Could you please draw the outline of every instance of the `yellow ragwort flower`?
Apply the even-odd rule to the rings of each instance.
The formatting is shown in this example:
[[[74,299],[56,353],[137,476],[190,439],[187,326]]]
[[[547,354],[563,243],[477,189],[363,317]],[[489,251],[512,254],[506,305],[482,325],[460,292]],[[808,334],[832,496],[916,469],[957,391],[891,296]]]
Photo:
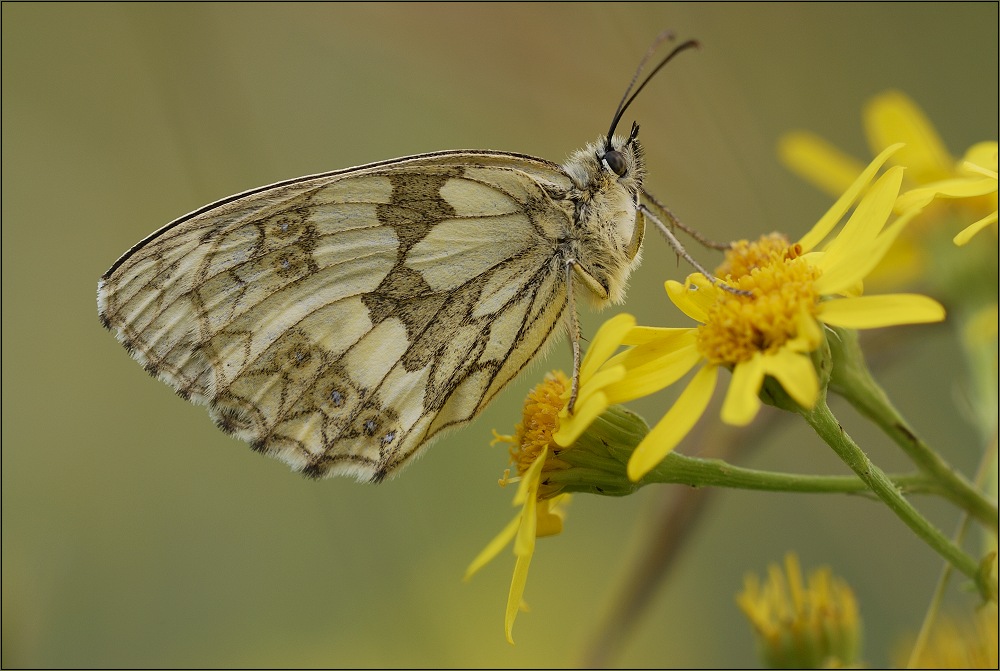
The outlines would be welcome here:
[[[626,375],[609,389],[630,388],[634,398],[670,385],[696,367],[701,366],[675,404],[635,450],[628,464],[628,475],[635,482],[661,461],[686,435],[705,410],[714,391],[720,367],[732,370],[732,377],[720,416],[728,424],[745,425],[755,417],[761,404],[758,392],[769,375],[802,407],[811,408],[819,396],[820,382],[811,356],[824,342],[823,325],[857,329],[943,320],[944,308],[928,297],[909,294],[862,296],[862,282],[916,212],[910,211],[886,226],[900,187],[902,168],[892,168],[872,184],[875,174],[898,147],[890,147],[872,162],[811,230],[797,243],[791,244],[780,235],[765,236],[758,241],[734,243],[718,273],[727,284],[743,291],[746,295],[725,291],[699,274],[689,276],[687,283],[666,282],[667,295],[678,308],[702,324],[692,328],[635,327],[625,340],[632,348],[607,361],[607,366],[624,365]],[[854,212],[835,238],[822,248],[821,244],[860,196]]]
[[[899,668],[955,669],[998,669],[998,611],[996,602],[986,602],[970,617],[947,616],[942,618],[931,627],[929,637],[915,656],[912,643],[900,647],[895,656]]]
[[[997,198],[998,188],[998,142],[981,142],[970,148],[959,168],[959,175],[930,183],[902,194],[897,201],[897,207],[905,209],[913,207],[924,207],[937,197],[952,199],[991,199],[992,211],[982,218],[972,223],[953,238],[955,244],[964,245],[977,233],[998,222]]]
[[[785,559],[785,571],[773,563],[769,568],[768,577],[763,586],[756,575],[747,574],[744,591],[737,596],[737,602],[755,630],[762,661],[771,668],[799,668],[844,667],[858,662],[861,638],[861,625],[856,601],[852,591],[844,581],[834,576],[829,568],[823,567],[812,572],[805,583],[797,556],[789,552]]]
[[[863,117],[866,135],[874,155],[896,143],[904,143],[905,147],[892,158],[891,164],[907,168],[904,191],[896,205],[897,212],[907,211],[918,201],[928,204],[935,196],[947,199],[960,210],[960,218],[978,217],[976,221],[956,236],[956,244],[963,244],[977,232],[997,222],[997,185],[996,142],[982,142],[971,147],[961,161],[955,159],[921,109],[906,95],[898,91],[888,91],[872,99],[865,107]],[[811,132],[797,131],[784,135],[779,144],[779,154],[786,165],[799,175],[833,195],[839,194],[863,170],[863,164]],[[934,252],[932,238],[925,244],[921,241],[940,221],[939,216],[922,217],[882,261],[880,273],[897,283],[909,282],[920,276],[929,265],[928,255]]]
[[[517,476],[501,480],[502,485],[519,482],[513,505],[522,509],[470,564],[465,575],[466,580],[498,555],[512,540],[516,562],[505,613],[505,631],[508,642],[513,643],[512,628],[522,602],[527,577],[537,538],[561,533],[565,509],[571,495],[562,492],[561,487],[547,481],[547,474],[570,467],[559,455],[570,448],[587,426],[615,400],[603,391],[607,385],[621,379],[625,372],[623,367],[602,366],[620,345],[623,337],[634,327],[635,321],[630,315],[619,315],[603,324],[581,364],[580,386],[575,412],[571,417],[566,409],[571,391],[570,380],[560,371],[552,372],[530,392],[524,403],[522,422],[517,425],[514,436],[497,435],[495,442],[507,442],[510,446],[510,461],[516,468]]]
[[[513,541],[516,563],[509,593],[505,618],[505,631],[508,642],[513,643],[512,627],[521,604],[529,568],[537,538],[561,533],[565,506],[570,496],[565,494],[539,500],[544,469],[560,467],[552,446],[551,434],[558,424],[558,414],[565,402],[560,397],[570,385],[565,375],[559,371],[546,376],[545,380],[529,393],[524,410],[524,421],[517,426],[515,436],[497,436],[497,441],[510,443],[511,461],[517,468],[517,477],[509,481],[506,476],[501,482],[502,486],[512,481],[520,481],[512,504],[522,509],[470,564],[465,575],[466,580],[499,554],[501,550]]]

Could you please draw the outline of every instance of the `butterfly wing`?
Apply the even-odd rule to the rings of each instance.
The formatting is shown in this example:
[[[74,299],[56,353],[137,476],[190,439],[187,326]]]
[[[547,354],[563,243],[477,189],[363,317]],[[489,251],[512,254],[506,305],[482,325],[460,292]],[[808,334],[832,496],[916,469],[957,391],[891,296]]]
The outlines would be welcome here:
[[[567,300],[559,244],[572,220],[572,209],[556,196],[571,186],[560,166],[527,156],[497,152],[440,152],[280,183],[221,200],[169,224],[127,252],[102,278],[97,292],[101,320],[145,368],[193,402],[206,405],[219,427],[310,476],[345,474],[378,481],[404,465],[440,431],[469,421],[544,345],[557,330]]]

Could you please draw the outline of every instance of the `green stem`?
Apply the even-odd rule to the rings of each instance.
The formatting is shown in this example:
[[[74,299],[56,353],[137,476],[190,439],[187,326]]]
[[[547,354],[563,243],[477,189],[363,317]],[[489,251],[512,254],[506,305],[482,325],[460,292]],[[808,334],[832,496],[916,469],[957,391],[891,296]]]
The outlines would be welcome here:
[[[866,483],[856,476],[809,475],[763,471],[735,466],[721,459],[706,459],[691,457],[674,452],[667,456],[660,464],[644,477],[640,484],[661,483],[683,484],[694,487],[716,486],[737,489],[809,493],[838,493],[871,495],[871,491]],[[889,476],[895,487],[907,492],[942,495],[942,491],[939,485],[925,475],[916,473]]]
[[[835,363],[830,382],[830,389],[843,396],[862,414],[871,420],[896,442],[920,469],[938,481],[947,492],[946,496],[989,528],[997,528],[1000,518],[996,501],[986,497],[966,478],[954,469],[922,440],[915,433],[891,402],[870,373],[858,343],[856,330],[836,329],[839,337],[829,338]]]
[[[692,487],[722,487],[748,490],[811,493],[844,493],[876,498],[864,480],[852,475],[838,476],[795,474],[756,470],[737,466],[720,459],[695,458],[672,452],[639,482],[631,482],[626,475],[626,465],[636,446],[648,434],[649,428],[641,417],[621,405],[606,409],[571,448],[559,450],[546,468],[540,491],[550,495],[561,492],[583,492],[608,496],[626,496],[649,484],[680,484]],[[891,476],[892,484],[903,492],[945,496],[949,494],[940,484],[926,474],[917,472]]]
[[[964,552],[923,516],[905,499],[892,481],[867,456],[842,428],[827,406],[825,396],[821,396],[812,409],[804,409],[789,398],[781,399],[788,402],[780,405],[786,409],[797,411],[838,455],[899,518],[930,546],[957,569],[977,583],[981,587],[978,563]]]
[[[944,563],[939,578],[923,621],[912,649],[906,667],[907,669],[917,668],[917,663],[920,658],[927,643],[933,623],[940,609],[945,596],[947,584],[954,567],[948,563]],[[955,535],[955,544],[962,543],[970,518],[967,512],[962,515],[958,530]]]
[[[945,563],[943,567],[922,624],[910,654],[906,668],[917,668],[917,664],[929,639],[931,629],[943,603],[947,584],[952,574],[953,568],[950,564]],[[988,450],[982,457],[975,479],[977,486],[981,487],[990,475],[991,465],[995,463],[995,455]],[[954,539],[955,544],[961,544],[968,529],[970,517],[967,511],[960,521]],[[984,582],[989,581],[992,574],[991,566],[985,566],[981,565],[980,570],[987,569],[984,576]],[[995,594],[996,583],[989,585]],[[996,559],[991,559],[987,558],[990,563]]]

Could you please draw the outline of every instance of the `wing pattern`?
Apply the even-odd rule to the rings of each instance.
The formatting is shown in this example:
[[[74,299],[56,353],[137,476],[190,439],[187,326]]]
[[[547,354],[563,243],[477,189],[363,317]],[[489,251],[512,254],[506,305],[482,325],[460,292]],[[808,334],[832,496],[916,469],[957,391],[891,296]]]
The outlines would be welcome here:
[[[219,427],[314,478],[342,473],[377,481],[396,471],[442,430],[470,421],[556,333],[567,301],[559,243],[572,223],[573,209],[557,197],[570,183],[558,166],[518,154],[460,152],[435,154],[287,182],[222,201],[172,223],[132,249],[100,281],[98,297],[100,317],[140,363],[190,401],[206,405]]]

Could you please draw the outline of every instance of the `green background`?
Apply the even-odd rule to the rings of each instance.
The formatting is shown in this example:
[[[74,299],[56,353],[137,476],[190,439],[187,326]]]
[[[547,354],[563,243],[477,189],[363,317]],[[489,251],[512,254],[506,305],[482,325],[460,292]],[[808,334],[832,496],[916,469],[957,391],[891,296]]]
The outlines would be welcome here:
[[[659,534],[654,519],[673,488],[649,488],[623,500],[577,496],[562,535],[540,541],[525,593],[533,611],[519,615],[513,648],[503,638],[502,617],[514,557],[506,553],[467,584],[460,581],[466,564],[512,515],[511,490],[495,487],[505,464],[504,449],[488,447],[491,427],[510,432],[526,389],[549,367],[568,367],[568,347],[559,346],[474,423],[442,440],[399,478],[376,487],[343,480],[308,482],[217,431],[206,415],[145,374],[97,322],[96,280],[124,250],[163,224],[214,199],[272,181],[420,152],[467,148],[518,151],[558,161],[604,132],[624,87],[649,43],[664,27],[704,45],[672,62],[642,94],[622,121],[640,120],[648,164],[647,186],[689,223],[714,238],[752,237],[777,228],[801,236],[831,200],[779,166],[775,140],[791,128],[811,128],[861,159],[869,156],[859,122],[862,103],[887,88],[900,88],[922,105],[956,156],[975,141],[997,137],[997,4],[763,5],[295,5],[2,4],[3,129],[2,268],[3,665],[10,666],[539,666],[578,664],[647,542]],[[644,666],[755,665],[752,634],[732,601],[744,574],[797,549],[806,567],[827,562],[856,588],[865,619],[868,661],[885,665],[890,644],[918,625],[940,566],[936,557],[879,505],[845,497],[722,492],[614,663]],[[968,473],[976,463],[973,429],[965,422],[955,354],[944,330],[927,327],[900,341],[896,364],[881,375],[895,400],[922,433]],[[651,234],[626,307],[645,324],[686,325],[668,306],[661,282],[688,274],[661,240]],[[789,421],[743,461],[759,468],[844,473],[817,438]],[[840,419],[885,468],[906,466],[893,449],[853,413],[836,404]],[[655,421],[672,398],[669,392],[634,406]],[[949,533],[958,518],[950,509],[928,505],[929,514]],[[587,334],[609,313],[583,316]],[[693,251],[710,265],[712,252]]]

